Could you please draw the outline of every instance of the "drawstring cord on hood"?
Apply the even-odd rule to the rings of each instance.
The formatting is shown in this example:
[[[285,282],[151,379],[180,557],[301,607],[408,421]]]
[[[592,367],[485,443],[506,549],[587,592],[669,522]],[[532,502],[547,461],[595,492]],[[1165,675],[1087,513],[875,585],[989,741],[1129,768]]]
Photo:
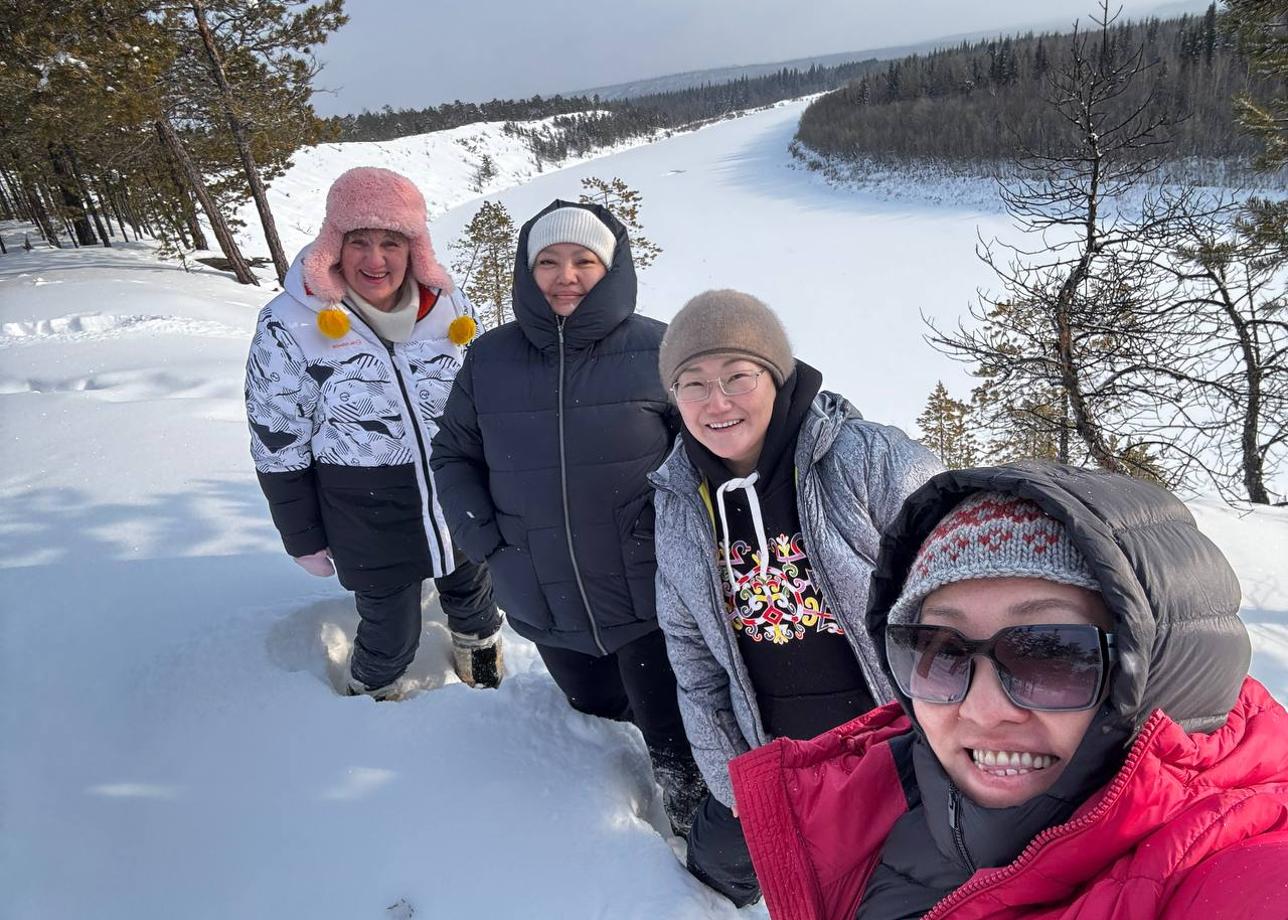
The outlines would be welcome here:
[[[765,536],[762,513],[757,493],[754,487],[759,478],[758,470],[743,478],[731,478],[719,486],[716,492],[716,502],[722,530],[726,541],[725,566],[731,588],[736,596],[738,589],[738,585],[731,562],[732,542],[727,521],[727,513],[724,498],[726,492],[731,489],[742,489],[747,493],[751,515],[760,553],[760,575],[762,580],[768,580],[769,547]]]

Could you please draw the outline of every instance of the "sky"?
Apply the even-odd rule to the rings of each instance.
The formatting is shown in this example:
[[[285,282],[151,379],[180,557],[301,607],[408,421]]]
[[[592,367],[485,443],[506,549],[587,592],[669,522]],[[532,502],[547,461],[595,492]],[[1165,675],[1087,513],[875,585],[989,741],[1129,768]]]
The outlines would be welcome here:
[[[980,31],[1067,27],[1093,9],[1095,0],[948,0],[798,0],[789,15],[782,0],[606,0],[602,2],[486,0],[462,3],[427,0],[349,0],[346,6],[350,19],[317,54],[324,68],[313,103],[321,116],[383,108],[418,108],[454,100],[477,101],[574,91],[693,70],[791,60],[802,57],[884,48]],[[1124,15],[1133,17],[1203,8],[1206,0],[1123,0]]]

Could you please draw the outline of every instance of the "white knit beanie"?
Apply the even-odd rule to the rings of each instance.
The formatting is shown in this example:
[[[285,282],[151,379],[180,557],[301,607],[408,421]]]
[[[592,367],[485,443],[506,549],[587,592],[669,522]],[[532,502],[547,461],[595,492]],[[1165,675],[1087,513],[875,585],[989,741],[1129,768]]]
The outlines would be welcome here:
[[[530,228],[527,243],[527,268],[532,269],[540,251],[555,244],[566,243],[580,245],[593,252],[600,260],[606,269],[611,268],[617,242],[612,231],[589,209],[577,207],[562,207],[551,211],[539,218]]]
[[[945,516],[923,542],[914,561],[902,591],[888,615],[888,623],[903,624],[917,622],[923,600],[936,589],[961,581],[989,578],[1029,577],[1101,591],[1101,586],[1091,572],[1084,557],[1068,536],[1065,526],[1044,513],[1034,502],[998,492],[980,492],[967,497]]]

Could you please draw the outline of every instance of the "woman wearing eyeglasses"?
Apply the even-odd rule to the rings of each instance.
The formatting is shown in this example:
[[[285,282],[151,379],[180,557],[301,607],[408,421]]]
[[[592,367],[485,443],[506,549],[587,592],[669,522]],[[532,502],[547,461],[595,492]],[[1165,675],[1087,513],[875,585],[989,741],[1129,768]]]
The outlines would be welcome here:
[[[660,371],[685,424],[678,444],[652,479],[655,485],[658,613],[676,675],[687,734],[710,791],[689,834],[688,865],[693,874],[740,906],[755,901],[760,892],[735,813],[727,765],[733,757],[777,737],[808,738],[851,719],[894,697],[863,626],[868,581],[882,528],[895,517],[905,496],[943,466],[899,429],[864,421],[844,398],[821,390],[821,373],[793,356],[782,325],[770,309],[749,294],[711,290],[693,299],[672,320],[659,352]]]
[[[1036,462],[942,473],[913,495],[883,541],[866,622],[899,701],[804,744],[782,741],[734,761],[731,770],[743,828],[774,918],[1010,918],[1101,920],[1283,918],[1288,909],[1288,714],[1247,671],[1251,646],[1239,615],[1240,587],[1226,559],[1198,529],[1184,505],[1154,485],[1116,475]]]

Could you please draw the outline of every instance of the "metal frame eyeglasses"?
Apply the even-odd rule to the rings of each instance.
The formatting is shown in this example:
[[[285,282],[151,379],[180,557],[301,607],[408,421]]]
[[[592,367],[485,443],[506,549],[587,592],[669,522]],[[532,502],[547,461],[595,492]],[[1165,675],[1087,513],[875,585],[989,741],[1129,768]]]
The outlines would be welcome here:
[[[677,402],[694,403],[707,401],[712,393],[712,383],[717,384],[724,396],[733,396],[744,395],[751,392],[757,388],[760,377],[767,373],[764,368],[756,371],[738,370],[721,377],[707,379],[686,381],[681,385],[678,381],[670,388]]]

